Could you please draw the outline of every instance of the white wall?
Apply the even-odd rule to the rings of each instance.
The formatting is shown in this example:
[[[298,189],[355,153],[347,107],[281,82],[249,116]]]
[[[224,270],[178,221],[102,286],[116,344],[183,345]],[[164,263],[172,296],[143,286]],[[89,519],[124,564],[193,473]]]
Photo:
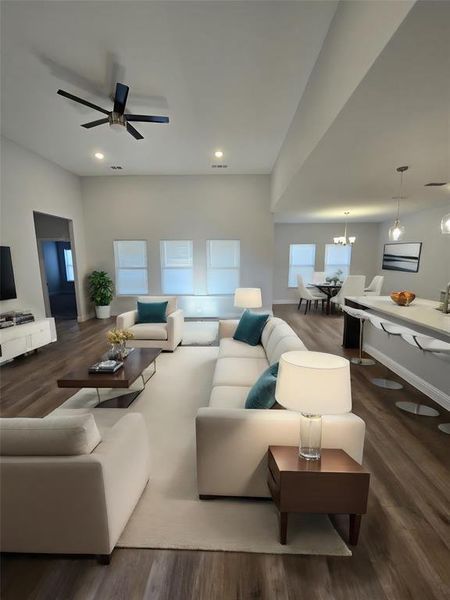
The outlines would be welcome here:
[[[241,243],[241,286],[262,287],[264,306],[272,306],[273,221],[270,211],[269,177],[264,175],[210,175],[206,176],[119,176],[82,178],[82,191],[86,224],[86,236],[89,269],[104,269],[114,277],[113,241],[119,239],[147,239],[149,252],[150,294],[161,294],[159,241],[166,239],[190,239],[194,241],[194,259],[199,268],[196,273],[196,281],[205,281],[206,253],[206,240],[211,239],[239,239]],[[213,297],[181,298],[181,304],[191,316],[226,315],[232,310],[232,296],[219,302]],[[135,298],[118,298],[113,303],[113,313],[135,307]],[[206,293],[205,289],[200,285],[200,293]]]
[[[0,311],[19,309],[29,309],[38,317],[45,317],[45,311],[33,215],[33,210],[69,219],[73,221],[74,247],[79,278],[78,297],[80,301],[79,318],[86,318],[86,302],[82,283],[85,275],[85,250],[83,214],[80,181],[78,177],[32,152],[2,137],[1,142],[1,227],[0,231],[1,245],[11,246],[11,251],[16,285],[17,299],[0,302]]]
[[[297,289],[288,288],[289,254],[289,245],[295,243],[316,243],[316,260],[315,271],[324,271],[325,245],[332,242],[335,235],[343,235],[344,223],[284,224],[276,223],[274,231],[274,303],[287,301],[298,302]],[[348,228],[348,235],[355,235],[357,239],[352,249],[352,256],[350,273],[357,275],[366,275],[367,284],[378,273],[376,256],[378,248],[378,223],[351,223]]]
[[[385,270],[379,272],[385,277],[383,289],[383,293],[387,294],[392,291],[403,290],[413,291],[417,296],[434,300],[439,300],[439,290],[444,289],[450,279],[450,235],[442,235],[440,229],[440,223],[443,216],[450,212],[450,205],[430,209],[407,215],[401,218],[401,222],[405,227],[404,242],[423,242],[418,273],[409,273]],[[383,249],[384,244],[389,242],[388,231],[393,221],[387,221],[379,225],[379,246],[377,255],[378,263],[377,267],[381,269]]]

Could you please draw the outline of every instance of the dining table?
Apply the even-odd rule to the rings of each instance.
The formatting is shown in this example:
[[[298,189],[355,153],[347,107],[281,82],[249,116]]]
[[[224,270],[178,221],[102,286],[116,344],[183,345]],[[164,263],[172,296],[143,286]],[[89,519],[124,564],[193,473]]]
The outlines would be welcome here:
[[[313,286],[326,295],[326,314],[329,315],[331,311],[331,298],[335,296],[340,290],[342,286],[342,283],[336,284],[324,282],[325,283],[311,283],[310,286]]]

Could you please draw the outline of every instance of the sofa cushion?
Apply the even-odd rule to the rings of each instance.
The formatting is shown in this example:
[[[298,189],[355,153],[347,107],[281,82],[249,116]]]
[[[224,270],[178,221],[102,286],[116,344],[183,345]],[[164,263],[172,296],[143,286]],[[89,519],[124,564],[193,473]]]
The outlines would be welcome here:
[[[276,403],[275,393],[278,371],[278,363],[275,363],[265,370],[249,391],[245,404],[245,409],[271,409]]]
[[[268,340],[276,325],[280,324],[285,322],[283,320],[277,317],[270,317],[266,323],[262,333],[261,340],[262,345],[266,348],[267,346]]]
[[[232,338],[223,338],[220,340],[219,357],[230,357],[253,358],[266,358],[266,354],[262,345],[250,346],[250,345]]]
[[[269,316],[267,313],[257,313],[246,309],[241,317],[237,328],[233,337],[235,339],[246,343],[253,346],[260,344],[262,331]]]
[[[209,403],[209,407],[218,408],[237,408],[241,409],[244,408],[246,399],[251,388],[246,386],[217,386],[212,389]]]
[[[162,302],[167,301],[166,316],[176,311],[177,309],[177,296],[139,296],[137,299],[138,302],[143,303]]]
[[[274,328],[269,337],[267,343],[265,347],[266,355],[270,357],[275,348],[278,344],[284,337],[291,336],[296,336],[294,330],[285,322],[276,324]]]
[[[239,358],[225,357],[217,360],[213,381],[213,386],[246,386],[251,387],[268,366],[268,361],[264,358]]]
[[[137,321],[139,323],[166,323],[167,319],[166,315],[168,303],[167,301],[161,302],[139,302],[138,300],[137,305],[138,316]]]
[[[133,335],[135,339],[146,340],[168,340],[167,327],[167,323],[140,323],[130,327],[129,330]]]
[[[0,454],[4,456],[62,456],[90,454],[101,441],[101,437],[92,414],[84,414],[80,415],[58,416],[42,418],[0,418]]]
[[[306,351],[307,349],[301,340],[295,335],[291,335],[282,338],[271,351],[268,357],[269,363],[272,365],[280,360],[281,355],[286,352],[295,351]]]

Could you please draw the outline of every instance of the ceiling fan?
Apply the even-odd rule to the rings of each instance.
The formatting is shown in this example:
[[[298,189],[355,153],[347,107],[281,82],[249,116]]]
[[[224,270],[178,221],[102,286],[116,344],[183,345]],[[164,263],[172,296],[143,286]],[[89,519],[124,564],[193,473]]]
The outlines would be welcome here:
[[[165,116],[137,115],[125,113],[126,104],[129,91],[129,87],[121,83],[117,83],[115,92],[113,109],[109,111],[63,90],[59,89],[57,93],[62,96],[107,115],[105,118],[89,122],[81,125],[83,127],[88,129],[108,123],[111,127],[116,128],[125,127],[128,132],[137,140],[143,139],[143,137],[129,122],[138,122],[169,123],[169,118]]]

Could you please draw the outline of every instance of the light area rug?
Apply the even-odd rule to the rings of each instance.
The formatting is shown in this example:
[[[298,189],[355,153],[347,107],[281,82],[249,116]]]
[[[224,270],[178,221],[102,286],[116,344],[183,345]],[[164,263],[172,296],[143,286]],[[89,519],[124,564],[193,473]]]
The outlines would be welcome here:
[[[185,321],[183,334],[182,345],[185,346],[206,346],[217,345],[218,331],[218,321]]]
[[[150,480],[118,543],[119,547],[214,550],[264,553],[350,556],[351,552],[333,527],[326,515],[289,515],[288,544],[283,546],[278,543],[278,515],[272,501],[253,501],[241,499],[230,499],[202,501],[198,499],[196,480],[195,416],[198,408],[208,404],[213,373],[218,351],[218,347],[180,347],[173,353],[163,353],[158,359],[157,372],[149,381],[145,390],[128,409],[94,409],[97,402],[95,390],[80,390],[53,414],[61,413],[68,409],[80,409],[93,412],[94,416],[100,412],[111,425],[127,412],[138,412],[143,415],[148,427],[152,461]],[[102,390],[102,398],[109,395]]]

